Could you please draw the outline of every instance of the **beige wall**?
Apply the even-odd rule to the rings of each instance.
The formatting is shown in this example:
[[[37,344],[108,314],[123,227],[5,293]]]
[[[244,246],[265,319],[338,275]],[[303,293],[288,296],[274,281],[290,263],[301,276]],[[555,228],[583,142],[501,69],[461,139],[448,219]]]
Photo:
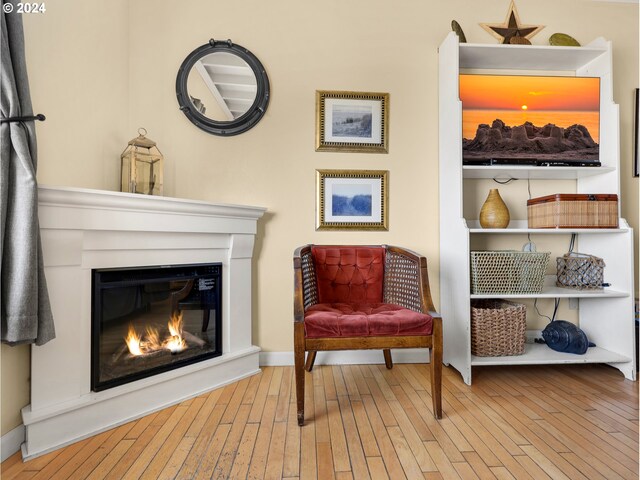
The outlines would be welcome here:
[[[292,285],[291,258],[294,247],[306,243],[396,243],[415,249],[428,256],[434,297],[438,299],[438,115],[437,48],[455,18],[462,25],[470,42],[495,43],[494,39],[478,26],[478,22],[500,22],[505,18],[508,0],[485,0],[480,9],[476,0],[451,0],[446,2],[362,0],[313,3],[292,0],[231,2],[147,0],[132,0],[118,21],[112,13],[112,27],[104,27],[102,16],[92,16],[39,19],[52,34],[46,36],[29,17],[27,27],[29,52],[45,45],[57,52],[56,57],[29,58],[30,73],[46,75],[55,83],[73,75],[85,76],[99,61],[75,62],[61,46],[84,41],[114,53],[112,68],[99,68],[100,79],[79,86],[72,106],[58,101],[46,82],[32,83],[34,99],[51,102],[49,110],[39,107],[47,115],[63,115],[67,109],[84,110],[79,104],[91,96],[95,110],[118,111],[96,123],[87,121],[39,127],[41,158],[39,179],[42,183],[116,189],[118,154],[140,125],[145,127],[165,155],[165,195],[264,206],[270,210],[260,223],[255,262],[254,341],[266,351],[292,350]],[[210,39],[231,39],[254,52],[265,66],[271,82],[272,98],[266,115],[256,127],[240,136],[224,138],[209,135],[193,126],[178,109],[175,93],[175,73],[187,54]],[[600,35],[614,42],[615,100],[620,103],[624,214],[638,228],[638,182],[629,178],[631,170],[632,92],[638,84],[638,5],[575,0],[519,0],[518,11],[524,22],[548,25],[533,41],[543,45],[553,32],[567,32],[585,44]],[[314,152],[315,110],[315,89],[390,92],[390,151],[389,155],[324,153]],[[382,169],[390,171],[390,232],[315,232],[315,170],[319,168]],[[122,44],[105,46],[128,20],[128,70]],[[69,148],[64,136],[69,128],[81,139],[92,138],[87,148]],[[108,97],[102,96],[105,82],[120,86]],[[70,37],[70,32],[87,29],[81,36]],[[57,67],[57,61],[69,65],[64,72]],[[14,384],[27,383],[17,376]],[[60,0],[58,4],[81,3]]]
[[[128,127],[129,82],[128,67],[128,39],[129,25],[127,0],[110,0],[106,2],[94,0],[60,0],[47,3],[47,13],[24,15],[27,64],[34,112],[46,114],[46,122],[37,124],[39,162],[38,177],[40,183],[115,190],[118,185],[119,166],[116,160],[130,138],[136,135]],[[1,387],[0,434],[4,434],[22,423],[19,410],[29,402],[29,346],[12,347],[2,344],[1,349],[2,375]]]

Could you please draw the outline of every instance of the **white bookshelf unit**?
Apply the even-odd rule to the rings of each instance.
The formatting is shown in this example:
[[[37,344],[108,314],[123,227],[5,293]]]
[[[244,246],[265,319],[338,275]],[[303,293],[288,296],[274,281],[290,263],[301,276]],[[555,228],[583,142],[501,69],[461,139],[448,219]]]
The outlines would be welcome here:
[[[458,370],[467,385],[472,382],[472,366],[552,364],[603,363],[616,367],[629,380],[636,380],[635,349],[635,329],[633,315],[633,231],[622,217],[618,229],[528,229],[526,217],[513,219],[507,229],[482,229],[477,219],[464,217],[465,179],[527,179],[533,181],[575,181],[575,193],[607,193],[620,194],[619,177],[619,108],[613,101],[611,43],[600,37],[585,47],[569,47],[475,44],[460,43],[456,34],[451,32],[439,47],[439,137],[440,245],[440,305],[444,328],[444,363]],[[486,72],[521,74],[538,71],[548,75],[600,77],[600,155],[601,167],[462,166],[462,106],[459,96],[459,74],[479,71]],[[605,259],[605,281],[612,286],[600,291],[581,291],[555,287],[555,275],[546,276],[542,293],[522,295],[472,295],[470,284],[470,245],[475,235],[507,236],[516,235],[563,235],[578,234],[579,250]],[[511,299],[564,298],[578,304],[578,325],[596,345],[582,355],[555,352],[545,345],[526,343],[524,355],[496,357],[475,357],[470,352],[470,300],[476,298],[507,298]],[[555,258],[565,252],[552,252],[551,263],[555,264]],[[518,249],[523,245],[515,240],[512,249]],[[527,337],[533,337],[536,333],[528,330]]]

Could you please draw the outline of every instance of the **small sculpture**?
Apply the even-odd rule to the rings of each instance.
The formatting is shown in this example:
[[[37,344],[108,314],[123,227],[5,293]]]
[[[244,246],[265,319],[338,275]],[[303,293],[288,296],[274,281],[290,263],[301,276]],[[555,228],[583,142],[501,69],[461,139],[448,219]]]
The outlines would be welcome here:
[[[493,36],[500,40],[502,44],[518,43],[519,44],[525,44],[524,40],[528,41],[541,30],[545,27],[538,25],[522,25],[515,5],[514,0],[511,1],[505,22],[501,24],[482,23],[479,25]],[[511,43],[513,37],[519,37],[519,39]]]
[[[461,43],[465,43],[467,42],[466,37],[460,25],[456,20],[452,20],[451,25],[453,31],[458,35],[460,44]]]
[[[555,33],[549,37],[549,44],[553,46],[581,46],[579,42],[572,37],[566,34],[562,33]]]

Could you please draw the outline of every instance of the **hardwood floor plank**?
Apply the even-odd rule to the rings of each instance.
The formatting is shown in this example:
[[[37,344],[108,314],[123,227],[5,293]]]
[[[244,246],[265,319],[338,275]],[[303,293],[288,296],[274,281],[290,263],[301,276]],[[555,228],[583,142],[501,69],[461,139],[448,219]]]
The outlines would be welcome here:
[[[226,404],[216,404],[197,437],[183,464],[178,473],[177,479],[192,479],[199,466],[202,459],[213,440],[215,436],[223,414],[226,408]]]
[[[423,473],[408,444],[401,431],[400,427],[396,426],[392,426],[387,428],[389,436],[393,444],[399,460],[406,475],[410,479],[415,479],[423,477]]]
[[[234,392],[228,403],[227,408],[220,421],[223,424],[228,423],[232,423],[239,409],[242,404],[242,400],[247,388],[251,378],[246,378],[238,382]]]
[[[344,426],[339,407],[338,401],[326,401],[327,412],[332,450],[335,471],[351,471],[351,467],[347,445]]]
[[[300,473],[300,456],[301,458],[300,435],[301,429],[297,423],[297,408],[295,403],[289,403],[289,412],[287,424],[287,429],[285,445],[285,453],[283,465],[283,477],[299,477]]]
[[[424,446],[437,467],[437,471],[441,473],[445,479],[452,480],[462,480],[437,441],[429,441],[424,443]]]
[[[555,480],[570,480],[577,477],[569,477],[542,453],[533,446],[523,446],[523,449],[526,453],[526,455],[516,457],[520,464],[537,479],[544,479],[551,478]]]
[[[246,478],[247,476],[258,433],[259,424],[255,423],[246,424],[233,464],[229,477],[230,478]]]
[[[336,479],[336,474],[333,461],[333,457],[331,449],[331,444],[328,442],[317,442],[317,475],[319,480],[332,479]]]
[[[179,473],[179,478],[200,479],[205,479],[213,477],[214,468],[217,464],[220,455],[232,428],[232,424],[219,424],[216,429],[211,441],[193,475],[189,477],[184,476],[183,469]]]
[[[243,403],[237,411],[237,415],[233,419],[231,424],[231,429],[226,437],[225,442],[218,456],[218,459],[213,472],[212,478],[227,478],[234,462],[242,436],[250,414],[251,406]],[[203,475],[206,474],[208,469],[203,469],[201,464]],[[220,425],[226,425],[221,422]]]
[[[185,437],[180,442],[175,450],[167,462],[164,468],[160,473],[158,477],[159,480],[171,480],[176,478],[189,452],[193,446],[196,440],[194,437]]]
[[[283,470],[284,454],[286,430],[286,425],[282,422],[274,422],[270,445],[269,445],[267,462],[264,477],[266,479],[272,479],[276,480],[281,478]]]
[[[54,479],[59,480],[66,479],[73,475],[78,469],[90,456],[96,452],[99,448],[110,436],[114,434],[115,430],[110,430],[91,438],[91,440],[60,468],[55,471],[55,472],[46,467],[40,471],[38,475],[37,475],[32,478],[45,480]]]
[[[387,402],[387,401],[379,387],[377,381],[372,377],[368,377],[367,382],[371,395],[375,402],[380,415],[386,427],[397,426],[396,420]]]
[[[144,480],[153,480],[157,478],[178,446],[181,440],[185,435],[199,411],[203,406],[205,402],[206,398],[196,398],[188,405],[186,413],[180,419],[152,460],[140,478]]]
[[[0,465],[2,480],[51,479],[75,479],[79,480],[248,478],[255,479],[359,479],[363,478],[467,480],[526,479],[599,480],[638,479],[638,383],[627,381],[616,370],[600,365],[490,367],[474,368],[474,386],[466,386],[458,372],[446,366],[443,370],[443,419],[435,420],[432,410],[429,364],[401,364],[388,369],[381,365],[319,365],[305,375],[305,426],[297,426],[297,408],[293,367],[265,367],[261,373],[188,400],[24,463],[17,454]]]
[[[473,470],[478,476],[482,480],[495,480],[496,476],[495,475],[490,468],[475,451],[471,452],[463,452],[463,455]]]
[[[387,480],[390,478],[386,470],[384,462],[382,457],[376,456],[366,458],[369,471],[371,475],[371,480]]]
[[[258,480],[264,478],[267,460],[271,446],[270,446],[273,430],[275,411],[278,399],[277,396],[270,395],[267,399],[260,424],[258,435],[251,464],[247,478]]]
[[[380,457],[380,451],[368,417],[362,401],[352,401],[351,406],[358,430],[365,457]]]
[[[342,372],[348,394],[350,398],[356,400],[360,400],[360,393],[356,383],[353,371],[353,367],[351,365],[342,366]]]
[[[351,465],[351,470],[355,478],[362,479],[369,479],[370,477],[362,446],[362,444],[356,424],[351,405],[350,397],[346,396],[339,396],[338,401],[348,448],[349,457]]]
[[[366,381],[366,379],[363,365],[353,365],[354,380],[355,380],[360,395],[370,395],[370,391]]]
[[[389,475],[393,479],[406,479],[406,476],[386,427],[380,415],[372,396],[367,395],[362,397],[363,404],[376,439],[382,457]]]
[[[270,385],[270,382],[273,375],[274,367],[265,367],[262,372],[262,376],[252,407],[248,422],[253,423],[259,422],[260,420]]]
[[[411,401],[405,393],[402,385],[392,387],[392,390],[397,400],[419,436],[421,441],[431,441],[436,439],[420,414],[416,409]]]
[[[399,402],[395,400],[388,402],[402,432],[403,436],[412,452],[414,457],[418,463],[422,472],[437,471],[435,464],[426,449],[415,429]]]
[[[114,429],[108,439],[95,451],[70,475],[67,478],[71,480],[85,480],[110,452],[115,448],[131,429],[134,423],[130,422]],[[57,474],[52,476],[53,479]]]
[[[147,468],[172,432],[180,420],[187,412],[189,407],[179,405],[172,414],[158,431],[153,438],[140,454],[127,471],[124,478],[132,478],[139,479]]]
[[[462,480],[478,480],[480,478],[469,464],[465,462],[458,462],[452,464],[456,470],[456,471]]]
[[[117,443],[117,444],[93,470],[89,475],[84,477],[88,480],[103,480],[114,467],[136,440],[132,439],[124,439]]]
[[[317,473],[318,469],[316,448],[317,446],[315,435],[315,425],[309,421],[304,427],[300,428],[301,432],[300,465],[300,480],[315,480],[318,478]]]
[[[288,412],[293,380],[293,369],[290,367],[285,367],[282,378],[281,388],[279,393],[278,404],[276,408],[275,418],[274,422],[286,422],[288,417]]]

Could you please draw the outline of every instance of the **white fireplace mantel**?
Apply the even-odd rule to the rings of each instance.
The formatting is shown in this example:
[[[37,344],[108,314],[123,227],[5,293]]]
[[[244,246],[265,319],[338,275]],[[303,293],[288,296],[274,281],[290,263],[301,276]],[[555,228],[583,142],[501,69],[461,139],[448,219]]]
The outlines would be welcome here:
[[[252,257],[258,219],[264,214],[265,208],[211,203],[199,201],[94,190],[40,186],[39,191],[39,215],[46,275],[56,328],[56,338],[43,346],[33,346],[31,352],[31,403],[21,411],[27,434],[22,455],[26,460],[215,388],[259,372],[258,361],[259,348],[251,344],[251,309]],[[91,343],[91,269],[102,268],[205,263],[221,262],[223,266],[223,332],[221,356],[100,392],[92,392],[90,385]]]

